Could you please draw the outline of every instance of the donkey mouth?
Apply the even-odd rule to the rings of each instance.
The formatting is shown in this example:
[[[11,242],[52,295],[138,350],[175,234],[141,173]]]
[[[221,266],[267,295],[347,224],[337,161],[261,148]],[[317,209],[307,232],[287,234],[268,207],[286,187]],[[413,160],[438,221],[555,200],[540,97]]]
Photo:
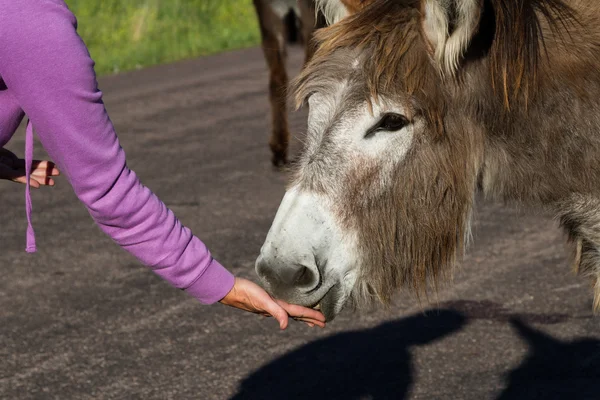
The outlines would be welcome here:
[[[325,317],[327,322],[331,322],[341,311],[344,305],[345,301],[343,291],[339,284],[335,284],[330,288],[316,305],[311,307],[322,312]]]

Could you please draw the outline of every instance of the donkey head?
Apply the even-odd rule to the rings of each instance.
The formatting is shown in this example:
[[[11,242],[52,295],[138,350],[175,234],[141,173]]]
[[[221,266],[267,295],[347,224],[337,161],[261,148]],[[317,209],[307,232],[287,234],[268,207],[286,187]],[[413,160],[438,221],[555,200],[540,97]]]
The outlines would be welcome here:
[[[298,105],[309,103],[307,139],[295,175],[281,204],[256,263],[256,270],[267,289],[274,295],[305,306],[319,305],[330,321],[350,299],[356,306],[375,300],[386,303],[398,287],[407,286],[419,293],[445,276],[462,253],[470,232],[470,215],[483,155],[482,127],[475,122],[473,102],[461,101],[461,81],[470,80],[470,94],[482,79],[468,64],[467,56],[473,50],[479,52],[471,64],[489,65],[491,40],[486,37],[486,29],[479,29],[486,7],[483,0],[377,0],[363,10],[317,33],[319,50],[294,83],[292,88]],[[486,68],[482,75],[488,79],[492,75]],[[506,0],[485,0],[501,3]]]

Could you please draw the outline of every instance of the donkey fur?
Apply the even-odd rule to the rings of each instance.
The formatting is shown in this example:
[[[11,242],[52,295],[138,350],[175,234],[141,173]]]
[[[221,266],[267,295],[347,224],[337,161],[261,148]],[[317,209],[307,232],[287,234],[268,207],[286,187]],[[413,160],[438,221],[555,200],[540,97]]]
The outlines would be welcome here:
[[[577,247],[577,270],[599,282],[600,273],[600,24],[600,3],[596,0],[374,0],[361,11],[317,33],[318,52],[292,85],[299,105],[315,90],[322,90],[346,78],[355,89],[357,99],[375,99],[379,96],[398,99],[426,119],[428,126],[383,192],[369,190],[379,166],[366,166],[344,182],[343,196],[336,199],[341,219],[360,236],[362,258],[360,276],[353,297],[359,302],[376,297],[385,301],[401,286],[410,286],[418,293],[447,274],[461,257],[469,234],[474,195],[480,189],[487,197],[539,207],[552,211]],[[600,309],[600,283],[596,283],[594,308]],[[315,185],[314,177],[305,184],[326,189],[326,184]],[[432,24],[429,17],[446,24]],[[348,60],[359,60],[358,67]]]

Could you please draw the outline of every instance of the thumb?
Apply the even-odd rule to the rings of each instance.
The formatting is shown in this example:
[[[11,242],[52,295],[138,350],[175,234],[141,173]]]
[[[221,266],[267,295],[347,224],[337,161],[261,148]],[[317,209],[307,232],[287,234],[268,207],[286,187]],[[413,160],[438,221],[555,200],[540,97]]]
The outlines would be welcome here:
[[[288,324],[289,317],[287,312],[283,308],[273,301],[274,300],[268,299],[270,300],[265,307],[265,311],[268,313],[278,321],[280,326],[280,329],[284,330],[287,328]]]

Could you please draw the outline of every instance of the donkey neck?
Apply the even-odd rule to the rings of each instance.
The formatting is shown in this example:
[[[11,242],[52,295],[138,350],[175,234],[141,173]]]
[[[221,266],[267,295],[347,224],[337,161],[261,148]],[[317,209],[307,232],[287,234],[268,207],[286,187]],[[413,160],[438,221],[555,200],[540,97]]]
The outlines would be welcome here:
[[[571,1],[579,21],[570,27],[561,27],[562,31],[551,30],[549,26],[543,25],[543,38],[545,50],[538,60],[539,69],[536,82],[528,75],[522,79],[531,79],[532,89],[528,98],[517,98],[508,107],[492,86],[489,65],[490,59],[486,57],[469,62],[464,71],[463,80],[455,89],[459,99],[456,104],[467,104],[473,118],[480,127],[484,151],[480,174],[480,181],[483,190],[487,195],[509,201],[513,200],[536,204],[563,200],[573,192],[600,196],[600,101],[600,68],[596,65],[600,57],[600,5],[590,0]]]
[[[484,149],[483,164],[481,170],[482,186],[485,193],[506,200],[514,200],[532,203],[549,203],[562,200],[573,192],[600,195],[600,116],[600,73],[596,69],[586,75],[580,74],[575,78],[579,81],[562,80],[557,76],[550,78],[527,108],[519,108],[507,111],[492,103],[480,102],[476,113],[478,121],[482,126]],[[587,89],[583,96],[579,88],[584,83]]]

